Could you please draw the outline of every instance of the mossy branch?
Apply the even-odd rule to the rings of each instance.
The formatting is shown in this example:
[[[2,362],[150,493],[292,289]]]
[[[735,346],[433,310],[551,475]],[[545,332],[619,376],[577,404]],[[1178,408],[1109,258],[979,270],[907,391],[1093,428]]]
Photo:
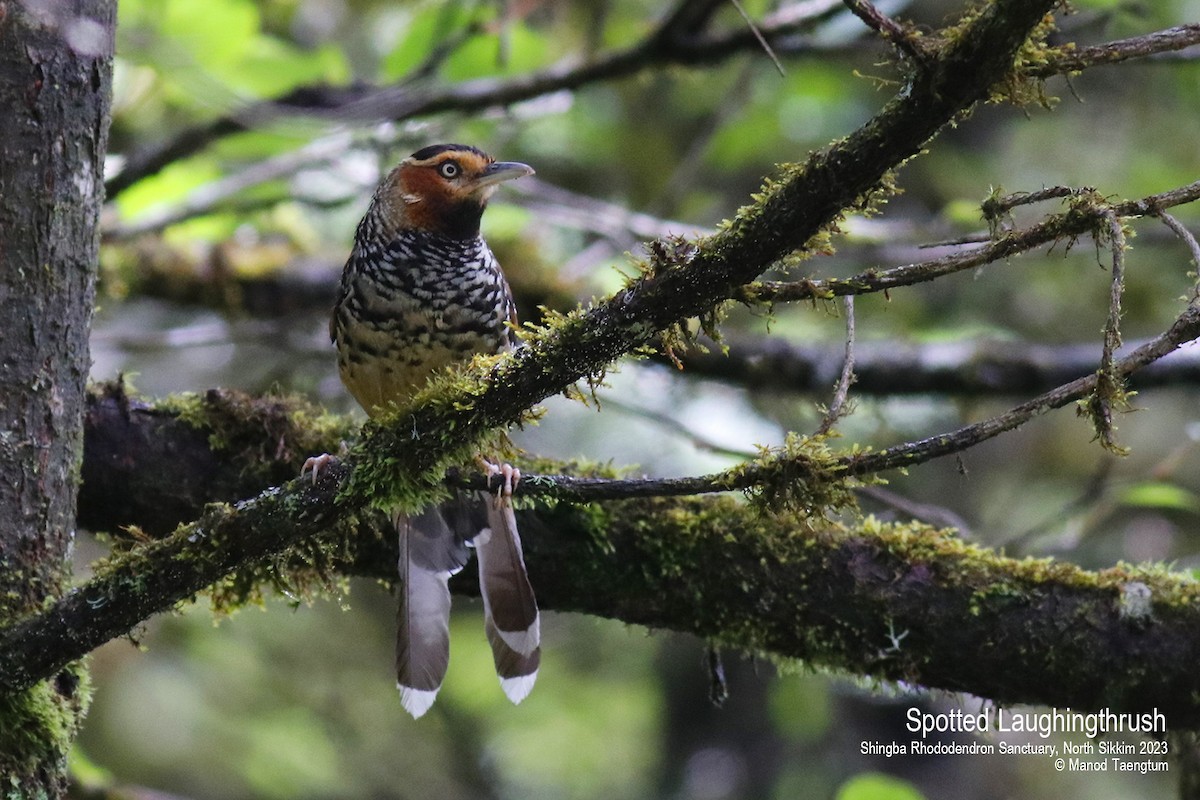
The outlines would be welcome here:
[[[729,496],[684,499],[650,498],[585,505],[559,504],[520,511],[527,561],[544,608],[614,617],[632,623],[684,631],[763,655],[937,688],[965,691],[1001,702],[1133,711],[1161,708],[1175,727],[1200,726],[1200,674],[1193,668],[1200,653],[1200,584],[1164,569],[1120,567],[1094,573],[1054,560],[1012,560],[923,525],[886,525],[868,518],[850,527],[794,511],[765,512]],[[346,471],[336,467],[318,487],[296,482],[242,505],[235,514],[215,504],[195,523],[120,558],[49,613],[5,633],[0,641],[0,686],[22,685],[72,659],[102,636],[120,635],[182,584],[198,592],[232,564],[265,564],[287,549],[286,541],[314,536],[345,518],[335,498]],[[394,577],[394,540],[383,528],[342,526],[324,536],[340,572],[388,580]],[[475,593],[468,569],[454,584],[456,592]],[[907,633],[898,647],[888,631]],[[134,474],[154,470],[153,461]]]
[[[452,382],[423,393],[413,407],[365,430],[348,489],[361,502],[413,506],[430,499],[431,477],[439,478],[446,467],[464,460],[495,427],[517,423],[534,404],[583,380],[595,379],[616,358],[652,343],[657,335],[689,317],[704,317],[782,257],[803,250],[848,209],[863,207],[896,167],[918,154],[932,136],[975,103],[988,97],[990,88],[1012,69],[1016,52],[1054,4],[1051,0],[1005,0],[986,5],[927,63],[926,68],[868,123],[801,165],[790,165],[722,230],[689,246],[653,247],[637,281],[597,306],[568,315],[527,337],[527,345],[497,362],[482,361]]]
[[[1134,200],[1111,204],[1095,194],[1095,190],[1065,190],[1061,192],[1040,192],[984,201],[984,216],[995,225],[1012,206],[1057,197],[1072,197],[1068,210],[1049,216],[1041,222],[1021,229],[996,231],[992,239],[979,247],[929,260],[885,269],[871,269],[846,278],[809,279],[794,281],[756,281],[740,288],[734,298],[746,303],[769,303],[807,301],[881,292],[931,281],[941,277],[999,262],[1043,246],[1064,241],[1071,243],[1088,234],[1104,239],[1108,238],[1110,220],[1160,215],[1163,209],[1200,200],[1200,180],[1180,187]]]
[[[353,530],[363,507],[348,500],[346,465],[339,465],[317,486],[297,480],[236,506],[210,504],[197,522],[114,560],[87,583],[42,612],[0,633],[0,689],[24,688],[157,613],[238,572],[244,577],[231,583],[239,598],[254,594],[262,581],[294,583],[293,573],[321,579],[349,563],[357,570],[390,577],[395,554],[377,555],[390,547],[390,537]],[[639,507],[629,524],[648,541],[662,541],[661,525],[669,526],[707,506],[644,495],[756,487],[778,512],[766,513],[737,505],[746,518],[787,520],[777,538],[800,526],[812,532],[841,529],[824,521],[823,511],[847,504],[844,479],[911,465],[969,447],[1094,390],[1098,377],[1094,373],[1027,402],[999,416],[949,433],[880,451],[834,456],[818,441],[791,440],[786,451],[721,475],[664,482],[634,481],[633,491],[615,480],[530,480],[526,495],[549,493],[566,498],[599,497],[619,487],[622,496],[643,496],[620,507]],[[174,402],[174,425],[188,447],[206,447],[221,454],[200,461],[239,474],[243,461],[228,457],[233,446],[243,453],[274,454],[275,468],[295,469],[296,442],[329,442],[338,427],[320,419],[308,436],[298,433],[304,426],[279,424],[288,411],[281,401],[252,402],[210,393],[186,406]],[[546,515],[577,514],[572,523],[525,521],[531,564],[536,564],[544,535],[582,549],[571,556],[611,595],[625,584],[594,563],[594,554],[611,555],[611,508],[558,506]],[[83,472],[102,484],[115,463],[125,466],[123,499],[138,498],[144,507],[162,508],[151,488],[158,486],[158,464],[151,453],[142,454],[151,464],[132,473],[149,477],[145,486],[129,484],[129,467],[137,461],[139,451],[96,447],[115,438],[96,435],[95,427],[113,424],[113,415],[131,425],[135,409],[119,389],[97,394],[89,419],[89,448]],[[1200,335],[1200,304],[1190,304],[1167,332],[1113,363],[1113,370],[1124,376]],[[662,617],[654,624],[702,633],[734,643],[790,655],[799,647],[770,639],[745,639],[720,626],[720,614],[703,631],[679,618]],[[96,509],[83,502],[80,516],[137,524],[137,504]],[[547,608],[575,609],[572,598],[604,596],[598,587],[569,581],[561,587],[561,606],[548,599]],[[147,414],[141,425],[152,427],[165,452],[179,453],[163,424],[172,414]],[[627,615],[625,601],[615,598],[611,607],[592,607],[594,612],[652,625],[647,618]],[[844,663],[818,652],[811,657],[870,673],[871,665]],[[194,422],[204,419],[203,445],[195,445]],[[724,539],[727,526],[695,534]],[[546,571],[563,579],[555,558],[547,562]],[[720,545],[708,554],[720,564],[726,558]],[[653,571],[654,565],[639,554],[634,564]],[[654,515],[635,503],[657,504]],[[212,487],[229,485],[214,475]],[[716,509],[728,499],[709,499]],[[280,563],[290,550],[293,564]],[[143,434],[126,438],[135,442],[148,438]],[[297,418],[309,414],[302,405]]]
[[[704,316],[779,259],[804,247],[849,208],[861,207],[892,170],[919,153],[931,136],[981,99],[1011,71],[1017,51],[1054,4],[1053,0],[998,0],[971,17],[926,64],[926,68],[866,125],[800,166],[790,167],[721,232],[696,242],[683,259],[652,258],[637,281],[602,304],[569,317],[532,337],[527,346],[498,361],[481,361],[456,378],[425,393],[416,405],[366,429],[341,471],[332,471],[317,488],[293,481],[234,507],[213,506],[198,520],[118,561],[41,613],[5,630],[0,648],[0,687],[10,689],[31,684],[105,640],[124,633],[153,613],[165,610],[242,566],[263,562],[305,541],[330,533],[370,506],[380,504],[421,505],[436,496],[444,467],[464,458],[496,427],[517,422],[539,400],[599,374],[617,357],[650,343],[657,333],[690,316]],[[116,602],[135,589],[137,602]]]

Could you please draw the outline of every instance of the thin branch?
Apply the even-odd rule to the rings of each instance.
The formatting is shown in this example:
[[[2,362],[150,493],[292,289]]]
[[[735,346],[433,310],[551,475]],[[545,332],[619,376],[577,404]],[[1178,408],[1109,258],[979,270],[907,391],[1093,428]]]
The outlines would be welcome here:
[[[1107,370],[1111,367],[1114,355],[1121,344],[1120,321],[1122,314],[1122,301],[1124,290],[1124,256],[1126,248],[1125,236],[1121,220],[1114,215],[1109,215],[1108,231],[1112,256],[1109,312],[1104,334],[1101,369]]]
[[[107,240],[121,240],[159,231],[170,226],[214,211],[233,198],[252,188],[274,181],[292,177],[299,170],[325,164],[345,153],[352,141],[350,133],[343,131],[323,137],[295,150],[246,166],[238,171],[194,189],[181,201],[164,208],[157,208],[129,223],[104,225],[103,234]]]
[[[816,430],[816,435],[826,435],[845,413],[848,394],[851,383],[854,381],[855,348],[855,324],[853,296],[845,296],[843,300],[846,330],[846,342],[842,368],[833,397],[821,423]]]
[[[632,211],[626,207],[594,197],[569,190],[535,178],[529,178],[512,184],[509,190],[520,198],[520,205],[537,213],[538,218],[560,226],[604,236],[626,248],[635,240],[668,237],[678,235],[707,235],[713,231],[702,226],[669,219],[664,219],[645,213]]]
[[[1117,453],[1124,452],[1114,439],[1113,405],[1126,403],[1126,392],[1114,369],[1114,354],[1121,344],[1120,324],[1124,286],[1124,256],[1126,245],[1122,222],[1116,215],[1109,213],[1108,218],[1108,236],[1112,255],[1109,310],[1103,334],[1103,343],[1096,390],[1089,401],[1090,412],[1100,441],[1105,448]]]
[[[1047,411],[1064,406],[1095,390],[1098,375],[1092,374],[1063,385],[1012,408],[1009,412],[940,436],[852,458],[846,465],[851,474],[868,474],[878,471],[897,468],[958,452],[1017,427]],[[1188,306],[1166,332],[1113,363],[1114,374],[1122,379],[1200,336],[1200,308]]]
[[[1021,426],[1036,417],[1085,397],[1096,391],[1100,373],[1093,372],[1022,403],[997,416],[951,431],[873,452],[836,457],[820,469],[842,477],[862,477],[893,469],[910,467],[938,458],[960,452]],[[765,483],[769,475],[784,468],[803,473],[814,465],[783,458],[710,475],[667,479],[631,479],[617,480],[555,476],[527,476],[521,492],[529,496],[547,495],[561,499],[585,501],[648,497],[665,497],[752,489]],[[1200,306],[1189,305],[1167,331],[1112,364],[1112,374],[1120,380],[1200,337]],[[486,489],[481,477],[455,482],[465,488]],[[812,480],[822,479],[813,473]]]
[[[761,31],[758,26],[746,11],[740,0],[729,0],[751,31],[761,47],[773,64],[781,77],[786,77],[786,72],[782,63]]]
[[[921,50],[916,41],[902,25],[889,17],[867,0],[843,0],[846,7],[869,27],[876,31],[886,41],[896,48],[918,66],[924,65],[927,59],[926,54]]]
[[[1091,187],[1084,187],[1080,188],[1063,186],[1054,186],[1031,192],[1017,192],[1004,196],[986,199],[981,205],[981,210],[985,219],[991,222],[997,221],[1005,214],[1018,206],[1032,204],[1052,199],[1057,199],[1080,196],[1095,193],[1095,189]]]
[[[942,529],[953,529],[960,537],[969,540],[974,537],[970,526],[965,519],[948,507],[936,504],[919,502],[877,485],[864,485],[855,488],[856,494],[910,518]]]
[[[742,460],[753,458],[756,454],[748,450],[732,448],[718,443],[693,430],[674,416],[624,402],[607,394],[600,396],[600,405],[606,409],[611,408],[623,413],[650,421],[665,431],[676,434],[697,449]]]
[[[1165,212],[1161,212],[1157,215],[1171,231],[1185,243],[1190,251],[1192,263],[1195,268],[1196,280],[1191,301],[1193,303],[1200,303],[1200,244],[1195,237],[1177,218]]]
[[[813,300],[839,296],[885,292],[891,289],[930,281],[942,276],[996,262],[1049,243],[1080,236],[1107,222],[1110,213],[1119,218],[1157,215],[1161,209],[1200,200],[1200,180],[1188,185],[1136,200],[1092,207],[1082,205],[1051,217],[1026,229],[1005,232],[982,247],[929,260],[884,270],[869,270],[849,278],[814,279],[791,282],[761,281],[742,287],[736,299],[754,303]]]
[[[719,233],[689,246],[659,247],[638,281],[584,313],[571,315],[496,361],[476,361],[449,384],[435,384],[393,417],[369,423],[341,466],[316,487],[296,480],[232,507],[210,506],[200,520],[121,559],[39,613],[0,632],[0,687],[10,690],[31,685],[152,615],[190,596],[241,566],[264,563],[301,543],[316,541],[349,517],[375,504],[428,503],[438,476],[477,448],[498,427],[518,422],[535,403],[598,374],[618,356],[651,343],[660,331],[683,319],[704,314],[785,255],[803,245],[876,187],[885,174],[921,151],[934,134],[979,100],[1010,67],[1015,53],[1055,0],[995,0],[980,11],[930,66],[864,126],[781,177]],[[867,474],[915,460],[961,441],[929,443],[899,457],[894,450],[865,455],[844,466],[843,475]]]
[[[716,63],[758,46],[758,40],[751,34],[736,33],[699,37],[669,27],[674,17],[668,17],[665,24],[632,46],[583,63],[563,62],[540,71],[505,79],[477,79],[431,90],[405,84],[384,88],[360,85],[349,87],[309,86],[298,88],[281,97],[253,104],[216,120],[184,130],[162,144],[130,154],[122,170],[106,182],[107,197],[111,200],[135,183],[162,170],[168,164],[193,155],[223,137],[262,126],[273,120],[294,115],[324,116],[339,121],[399,121],[450,111],[468,112],[508,105],[563,90],[576,89],[594,83],[629,76],[645,70],[677,64],[696,65]],[[770,41],[810,27],[841,5],[839,0],[815,0],[796,4],[764,20],[758,31]]]
[[[1057,74],[1080,71],[1095,66],[1114,64],[1133,59],[1143,58],[1180,50],[1200,44],[1200,23],[1190,23],[1147,34],[1062,52],[1044,65],[1034,70],[1033,76],[1045,78]]]
[[[1111,492],[1113,473],[1117,460],[1111,453],[1105,453],[1085,485],[1078,495],[1065,503],[1045,519],[997,543],[1006,553],[1017,555],[1029,552],[1032,544],[1038,539],[1053,530],[1059,529],[1074,516],[1086,510],[1092,509]]]

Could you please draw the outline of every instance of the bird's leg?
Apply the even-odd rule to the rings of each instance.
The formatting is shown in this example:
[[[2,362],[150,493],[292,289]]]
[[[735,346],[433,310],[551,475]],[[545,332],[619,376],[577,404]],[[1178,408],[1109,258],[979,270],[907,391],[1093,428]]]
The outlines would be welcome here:
[[[325,453],[318,456],[310,457],[304,462],[299,476],[302,477],[311,470],[312,474],[312,484],[316,485],[319,479],[321,471],[333,464],[337,463],[337,457],[329,453]]]
[[[316,485],[320,477],[321,472],[328,467],[337,464],[339,460],[338,456],[329,453],[325,453],[320,455],[308,458],[301,467],[300,478],[310,471],[312,472],[312,484]],[[347,449],[346,441],[340,443],[339,454],[344,455]]]
[[[482,456],[478,456],[477,461],[484,470],[489,488],[491,487],[491,479],[496,476],[501,476],[501,481],[495,492],[495,502],[498,507],[510,501],[514,490],[521,478],[520,470],[509,463],[503,462],[498,463],[490,461]]]

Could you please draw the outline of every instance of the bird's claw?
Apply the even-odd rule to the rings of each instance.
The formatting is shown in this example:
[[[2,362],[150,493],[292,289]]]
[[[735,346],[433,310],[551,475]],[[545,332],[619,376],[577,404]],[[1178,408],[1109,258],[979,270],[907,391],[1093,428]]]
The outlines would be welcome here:
[[[514,489],[520,480],[521,474],[519,469],[508,463],[496,463],[481,458],[480,460],[484,468],[489,489],[491,485],[491,479],[496,476],[501,476],[501,481],[495,492],[496,503],[498,507],[511,499]]]
[[[316,486],[322,470],[338,462],[338,458],[332,454],[326,453],[318,456],[311,457],[307,459],[302,466],[300,477],[302,477],[311,470],[312,474],[312,484]]]

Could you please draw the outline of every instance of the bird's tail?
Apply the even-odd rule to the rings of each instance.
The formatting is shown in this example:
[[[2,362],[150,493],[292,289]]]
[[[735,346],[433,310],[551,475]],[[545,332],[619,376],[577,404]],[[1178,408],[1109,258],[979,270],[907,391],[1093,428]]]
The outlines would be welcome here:
[[[493,651],[494,662],[502,688],[511,701],[518,704],[529,694],[535,682],[540,661],[540,618],[535,598],[527,574],[515,517],[511,503],[507,498],[500,500],[484,495],[488,524],[475,539],[474,544],[479,565],[480,585],[484,607],[486,632]]]
[[[442,684],[449,663],[449,619],[451,600],[447,580],[462,568],[469,556],[463,539],[453,531],[437,508],[432,508],[414,517],[397,513],[395,520],[399,538],[399,554],[398,567],[401,583],[397,623],[397,646],[396,655],[397,683],[403,707],[415,718],[421,717],[432,705]]]

